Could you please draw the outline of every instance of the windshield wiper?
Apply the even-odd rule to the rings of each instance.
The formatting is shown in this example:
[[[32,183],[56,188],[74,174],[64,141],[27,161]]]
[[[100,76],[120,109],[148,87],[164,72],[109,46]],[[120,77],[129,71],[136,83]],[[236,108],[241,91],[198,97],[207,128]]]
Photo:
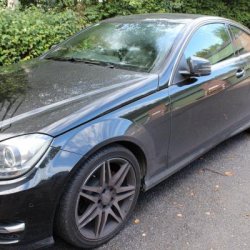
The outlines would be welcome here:
[[[99,61],[87,59],[77,59],[76,57],[76,61],[78,62],[82,62],[88,64],[99,65],[111,68],[115,68],[115,65],[109,62]]]
[[[58,57],[50,56],[52,57],[46,57],[45,59],[58,61],[62,61],[77,62],[85,62],[85,60],[77,58],[71,57]],[[90,63],[90,61],[87,61],[87,63]]]
[[[58,57],[53,56],[49,57],[45,57],[45,59],[58,61],[62,61],[77,62],[88,64],[97,65],[110,68],[114,68],[131,70],[135,70],[136,67],[136,71],[143,72],[148,72],[148,70],[146,68],[142,67],[137,67],[133,65],[125,64],[121,64],[110,62],[100,61],[88,59],[83,58],[65,57]]]
[[[44,59],[59,61],[63,61],[76,62],[80,62],[88,64],[97,65],[105,66],[111,68],[115,68],[115,64],[114,64],[107,62],[93,60],[85,59],[70,57],[48,57]]]

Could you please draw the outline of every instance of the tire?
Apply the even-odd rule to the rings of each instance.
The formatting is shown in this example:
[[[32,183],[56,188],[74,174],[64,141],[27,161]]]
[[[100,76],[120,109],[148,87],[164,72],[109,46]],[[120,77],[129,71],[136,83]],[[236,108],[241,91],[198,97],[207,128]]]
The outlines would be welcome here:
[[[139,164],[135,156],[127,149],[119,145],[115,145],[100,150],[83,163],[75,173],[72,178],[60,202],[56,217],[55,228],[57,235],[69,243],[76,247],[85,248],[90,248],[97,247],[108,241],[112,238],[123,228],[130,216],[136,204],[140,190],[141,183],[140,174],[140,169]]]

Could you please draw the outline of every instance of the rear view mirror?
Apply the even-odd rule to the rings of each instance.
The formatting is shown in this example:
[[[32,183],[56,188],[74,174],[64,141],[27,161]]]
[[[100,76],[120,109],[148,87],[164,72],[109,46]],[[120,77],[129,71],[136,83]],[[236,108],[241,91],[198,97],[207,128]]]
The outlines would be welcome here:
[[[206,76],[211,74],[211,64],[209,60],[203,58],[192,56],[187,60],[188,68],[189,66],[189,71],[181,71],[180,73],[184,75],[200,77],[198,76]]]

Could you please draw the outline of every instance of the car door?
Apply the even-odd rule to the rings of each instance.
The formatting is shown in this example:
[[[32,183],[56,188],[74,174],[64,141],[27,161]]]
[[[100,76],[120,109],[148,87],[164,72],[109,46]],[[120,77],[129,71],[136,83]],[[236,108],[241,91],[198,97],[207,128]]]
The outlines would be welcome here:
[[[190,37],[182,53],[171,84],[169,88],[169,92],[171,101],[172,117],[171,124],[171,135],[169,151],[169,166],[171,167],[185,164],[206,151],[213,146],[229,136],[232,132],[234,127],[246,116],[245,111],[245,100],[248,96],[248,86],[242,83],[241,78],[244,76],[238,74],[241,67],[241,62],[236,58],[231,38],[226,25],[222,23],[209,23],[201,26],[196,29]],[[181,74],[183,68],[187,67],[187,60],[192,56],[200,57],[209,60],[212,66],[212,71],[211,75],[198,77],[188,77]]]
[[[232,34],[233,42],[236,52],[236,56],[239,63],[238,75],[241,76],[240,79],[242,81],[241,85],[246,85],[248,96],[245,100],[244,110],[248,116],[248,120],[250,123],[250,70],[250,35],[244,30],[239,27],[233,25],[229,25],[229,28]]]

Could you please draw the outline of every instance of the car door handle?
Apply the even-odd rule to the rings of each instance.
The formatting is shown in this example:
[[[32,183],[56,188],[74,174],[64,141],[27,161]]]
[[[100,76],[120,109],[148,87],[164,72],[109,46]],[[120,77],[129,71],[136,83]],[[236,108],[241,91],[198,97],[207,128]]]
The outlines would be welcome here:
[[[238,69],[236,73],[236,77],[239,78],[244,76],[245,72],[245,70],[243,69]]]
[[[225,89],[225,84],[218,84],[213,86],[212,86],[207,89],[206,94],[207,95],[211,95],[219,92]]]

